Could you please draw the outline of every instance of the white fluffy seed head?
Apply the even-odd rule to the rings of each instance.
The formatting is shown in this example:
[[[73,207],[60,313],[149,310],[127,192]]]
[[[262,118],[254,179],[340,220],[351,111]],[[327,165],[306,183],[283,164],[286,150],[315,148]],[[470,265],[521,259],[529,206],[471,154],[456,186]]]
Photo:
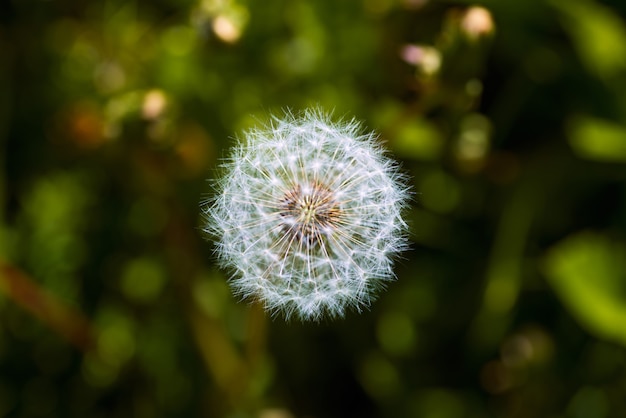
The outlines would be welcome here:
[[[216,196],[203,204],[202,210],[206,217],[205,231],[217,240],[216,252],[221,265],[232,271],[231,286],[242,297],[258,299],[272,313],[282,312],[287,318],[295,315],[305,320],[316,320],[326,316],[342,316],[350,306],[358,310],[369,305],[381,285],[394,277],[392,269],[395,256],[406,248],[407,225],[401,216],[409,195],[405,177],[398,171],[397,164],[386,156],[373,134],[362,134],[360,124],[354,121],[333,123],[328,115],[318,110],[310,110],[297,117],[289,113],[283,119],[275,118],[270,125],[246,132],[244,138],[224,164],[225,174],[216,184]]]

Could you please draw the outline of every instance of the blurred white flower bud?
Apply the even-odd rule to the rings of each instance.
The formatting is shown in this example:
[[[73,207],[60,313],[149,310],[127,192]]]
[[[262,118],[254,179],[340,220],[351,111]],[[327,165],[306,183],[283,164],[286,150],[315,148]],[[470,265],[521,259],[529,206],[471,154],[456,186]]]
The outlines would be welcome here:
[[[418,68],[423,74],[428,76],[436,74],[440,70],[442,58],[440,51],[434,47],[410,44],[406,44],[401,48],[400,53],[401,58],[406,62]]]
[[[467,9],[467,10],[461,19],[461,28],[470,40],[474,41],[493,32],[495,28],[494,22],[491,14],[487,9],[478,6],[474,6]]]

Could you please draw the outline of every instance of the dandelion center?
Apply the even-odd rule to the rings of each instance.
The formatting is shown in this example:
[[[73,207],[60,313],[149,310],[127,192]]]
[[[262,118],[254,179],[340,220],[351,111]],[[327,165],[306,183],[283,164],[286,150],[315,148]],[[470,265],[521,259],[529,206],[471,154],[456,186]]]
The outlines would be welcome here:
[[[312,185],[303,187],[299,184],[285,194],[281,201],[279,209],[283,222],[283,230],[290,234],[299,242],[307,246],[315,246],[326,235],[330,234],[339,221],[341,213],[338,203],[329,189],[321,183],[316,182]]]

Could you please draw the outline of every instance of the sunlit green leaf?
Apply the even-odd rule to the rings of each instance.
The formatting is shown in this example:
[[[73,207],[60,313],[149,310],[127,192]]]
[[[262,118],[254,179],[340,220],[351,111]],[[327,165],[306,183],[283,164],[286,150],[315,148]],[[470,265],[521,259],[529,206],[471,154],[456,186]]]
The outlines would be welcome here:
[[[575,152],[582,157],[602,161],[626,161],[626,127],[606,120],[585,116],[580,116],[571,121],[568,134],[570,144]]]
[[[545,269],[548,278],[563,303],[584,327],[591,333],[603,338],[614,340],[626,345],[626,274],[626,248],[623,244],[614,242],[604,236],[590,232],[583,232],[568,238],[553,247],[547,255]]]
[[[553,0],[552,3],[562,15],[564,27],[569,33],[581,58],[589,71],[600,77],[610,76],[626,68],[626,27],[618,15],[610,9],[594,2],[586,0]]]

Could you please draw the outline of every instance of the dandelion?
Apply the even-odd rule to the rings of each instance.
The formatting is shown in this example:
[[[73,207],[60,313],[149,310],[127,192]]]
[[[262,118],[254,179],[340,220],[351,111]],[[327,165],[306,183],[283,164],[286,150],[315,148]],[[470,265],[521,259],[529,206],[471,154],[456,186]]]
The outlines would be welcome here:
[[[327,114],[314,109],[297,116],[290,114],[281,119],[275,118],[270,125],[246,132],[244,138],[224,164],[225,174],[216,184],[216,198],[202,204],[207,219],[204,231],[217,238],[216,252],[221,265],[232,271],[231,286],[237,295],[258,300],[272,313],[282,312],[286,318],[297,316],[305,320],[317,320],[327,315],[331,317],[343,316],[347,308],[361,309],[370,305],[378,289],[386,282],[394,278],[392,267],[395,256],[406,248],[406,224],[401,216],[409,195],[404,176],[398,171],[397,164],[386,156],[374,134],[362,134],[360,124],[354,121],[334,123]]]

